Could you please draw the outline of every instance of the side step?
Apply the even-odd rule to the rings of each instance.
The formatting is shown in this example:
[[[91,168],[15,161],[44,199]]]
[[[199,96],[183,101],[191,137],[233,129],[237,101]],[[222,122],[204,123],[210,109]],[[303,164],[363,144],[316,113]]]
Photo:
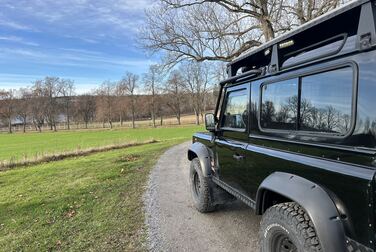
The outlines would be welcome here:
[[[212,176],[212,181],[220,187],[224,189],[224,190],[242,201],[247,205],[253,209],[255,209],[256,206],[255,201],[254,201],[250,198],[237,190],[233,188],[227,184],[217,178],[218,177]]]

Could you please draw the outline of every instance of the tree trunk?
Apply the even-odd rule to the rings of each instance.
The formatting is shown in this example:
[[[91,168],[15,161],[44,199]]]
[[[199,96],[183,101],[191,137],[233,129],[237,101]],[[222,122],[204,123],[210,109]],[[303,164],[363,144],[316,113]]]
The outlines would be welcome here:
[[[70,120],[69,109],[67,109],[67,125],[69,131],[70,129]]]
[[[264,18],[261,18],[260,21],[261,27],[266,41],[268,41],[272,40],[275,36],[272,24],[271,23],[268,19]]]
[[[177,110],[177,115],[178,125],[181,125],[181,111],[180,104],[180,100],[178,97]]]
[[[163,115],[161,115],[160,118],[160,126],[163,126]]]
[[[113,127],[112,122],[113,121],[109,120],[110,128],[111,130]]]
[[[197,110],[195,109],[194,111],[196,119],[196,125],[200,125],[199,114]]]
[[[88,123],[89,122],[85,121],[85,129],[88,129]]]
[[[135,103],[133,95],[132,96],[132,127],[134,130],[135,126]]]
[[[9,118],[9,124],[8,122],[9,130],[10,135],[12,132],[12,125],[11,118]]]
[[[23,133],[26,133],[26,119],[24,119],[23,124]]]
[[[133,110],[132,112],[132,127],[134,130],[135,126],[135,114]]]
[[[156,126],[156,121],[155,118],[156,120],[154,112],[152,112],[152,121],[154,129]]]
[[[152,112],[151,110],[152,118],[153,125],[154,129],[156,127],[156,123],[155,120],[156,122],[155,118],[156,120],[155,115],[155,101],[154,97],[155,93],[154,95],[154,91],[153,89],[152,100]]]

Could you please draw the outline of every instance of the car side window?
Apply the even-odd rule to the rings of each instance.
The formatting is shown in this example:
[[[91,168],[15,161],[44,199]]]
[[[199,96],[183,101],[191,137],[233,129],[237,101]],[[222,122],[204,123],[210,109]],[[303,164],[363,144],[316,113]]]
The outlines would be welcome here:
[[[344,135],[351,129],[352,117],[353,77],[353,69],[350,67],[344,67],[338,69],[290,79],[266,84],[262,85],[260,124],[261,129],[274,130],[286,130],[299,132],[318,133],[326,133],[338,135]]]
[[[262,94],[261,115],[260,120],[263,128],[273,129],[294,130],[296,129],[296,125],[298,110],[298,79],[292,79],[283,81],[276,83],[267,84],[262,87]]]
[[[317,132],[334,133],[344,135],[350,130],[351,125],[352,105],[353,83],[353,73],[351,68],[349,67],[327,72],[301,78],[301,85],[300,119],[300,130]]]
[[[242,129],[246,129],[246,125],[248,120],[248,96],[245,88],[244,90],[232,91],[227,94],[226,103],[223,116],[222,125],[223,128]]]

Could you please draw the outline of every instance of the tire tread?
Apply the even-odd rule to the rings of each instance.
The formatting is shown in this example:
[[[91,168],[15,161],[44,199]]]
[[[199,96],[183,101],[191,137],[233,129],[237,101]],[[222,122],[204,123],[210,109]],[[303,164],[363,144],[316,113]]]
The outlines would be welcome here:
[[[304,239],[304,246],[303,251],[310,252],[316,252],[318,251],[323,252],[317,235],[313,224],[310,218],[303,208],[298,204],[294,202],[285,202],[287,203],[282,203],[272,206],[263,214],[268,216],[281,217],[286,220],[288,220],[289,224],[295,228],[298,235],[300,239]]]
[[[201,185],[201,196],[199,200],[195,205],[198,211],[203,212],[201,213],[211,212],[215,210],[216,206],[213,204],[211,194],[211,188],[209,180],[210,179],[203,176],[201,170],[201,166],[200,162],[198,158],[194,158],[191,162],[191,169],[194,168],[200,177]]]

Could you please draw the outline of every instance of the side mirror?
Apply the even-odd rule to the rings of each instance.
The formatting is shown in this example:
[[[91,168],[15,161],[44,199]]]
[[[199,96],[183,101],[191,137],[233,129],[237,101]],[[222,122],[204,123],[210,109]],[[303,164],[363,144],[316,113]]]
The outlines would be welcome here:
[[[215,123],[215,117],[213,113],[207,113],[209,114],[205,114],[205,124],[206,130],[210,131],[212,131],[210,132],[215,131],[216,126]]]

